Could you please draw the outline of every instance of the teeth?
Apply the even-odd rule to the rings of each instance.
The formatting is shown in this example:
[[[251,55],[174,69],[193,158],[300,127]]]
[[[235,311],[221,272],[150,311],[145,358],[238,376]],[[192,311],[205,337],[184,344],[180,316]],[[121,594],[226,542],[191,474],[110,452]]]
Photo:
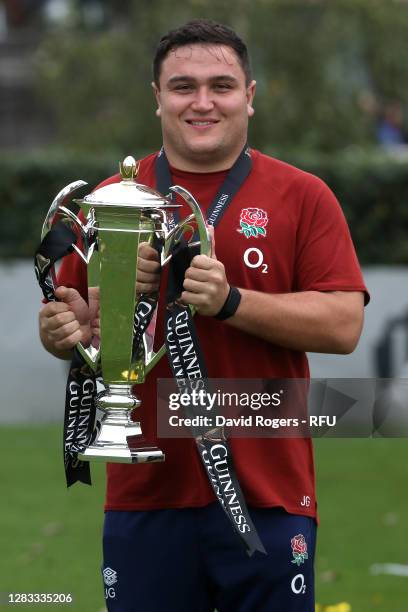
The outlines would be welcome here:
[[[212,122],[196,121],[191,121],[192,126],[193,125],[200,126],[205,126],[212,125]]]

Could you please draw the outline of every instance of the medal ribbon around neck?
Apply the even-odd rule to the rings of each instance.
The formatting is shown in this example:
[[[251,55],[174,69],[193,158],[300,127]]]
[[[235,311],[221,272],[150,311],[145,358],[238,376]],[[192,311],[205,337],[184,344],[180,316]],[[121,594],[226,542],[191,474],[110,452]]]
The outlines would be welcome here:
[[[191,248],[182,239],[175,247],[169,266],[169,274],[166,299],[165,336],[168,359],[180,393],[188,393],[196,389],[203,389],[208,391],[207,370],[190,308],[177,301],[183,289],[184,275],[194,256],[198,252],[197,247]],[[236,534],[249,556],[257,551],[267,554],[250,516],[235,470],[231,450],[223,428],[207,429],[202,427],[192,427],[191,430],[196,442],[198,452],[213,490],[221,506],[225,512]],[[230,204],[251,171],[252,162],[247,144],[240,154],[212,202],[207,212],[207,223],[216,227]],[[156,189],[163,194],[168,194],[173,182],[171,176],[170,167],[163,147],[156,160]],[[195,407],[191,406],[184,408],[188,416],[194,416]],[[174,223],[178,222],[178,216],[174,215]]]

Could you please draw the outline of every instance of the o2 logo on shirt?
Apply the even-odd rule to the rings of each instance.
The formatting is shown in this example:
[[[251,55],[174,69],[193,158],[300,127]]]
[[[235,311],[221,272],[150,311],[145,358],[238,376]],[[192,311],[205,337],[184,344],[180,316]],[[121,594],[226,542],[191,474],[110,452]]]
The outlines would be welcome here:
[[[253,269],[261,269],[261,272],[265,274],[268,273],[268,264],[264,263],[264,256],[262,251],[258,248],[254,247],[250,247],[244,252],[243,259],[246,266]]]

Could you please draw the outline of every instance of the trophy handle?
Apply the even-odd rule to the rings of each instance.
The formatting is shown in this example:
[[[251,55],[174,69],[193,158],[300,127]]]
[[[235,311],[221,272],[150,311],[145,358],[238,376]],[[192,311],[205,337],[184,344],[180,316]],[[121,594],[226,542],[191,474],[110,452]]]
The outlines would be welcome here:
[[[68,211],[71,218],[75,217],[75,221],[81,226],[83,225],[77,216],[68,209],[65,208],[66,201],[71,199],[70,196],[74,191],[87,184],[84,180],[79,180],[69,184],[58,193],[54,199],[49,209],[44,221],[41,234],[41,242],[47,233],[51,230],[54,223],[55,223],[56,217],[59,213],[62,206],[64,208],[63,212],[65,213]]]
[[[179,231],[186,225],[195,219],[197,223],[197,227],[199,234],[199,241],[189,243],[189,247],[200,245],[200,254],[210,255],[211,251],[211,240],[208,231],[205,219],[198,203],[191,193],[187,190],[179,185],[175,185],[170,188],[170,190],[181,196],[191,209],[193,213],[178,223],[168,234],[164,248],[164,264],[172,257],[169,254],[171,247]]]
[[[93,252],[95,244],[94,241],[89,242],[88,234],[93,227],[93,219],[86,226],[81,220],[73,211],[69,209],[66,205],[71,199],[71,193],[88,184],[82,180],[78,180],[69,184],[60,191],[54,199],[49,209],[44,221],[41,234],[41,242],[59,218],[65,218],[70,220],[78,227],[86,250],[85,254],[76,244],[72,244],[72,247],[87,265]],[[86,362],[92,369],[96,371],[98,364],[100,351],[92,346],[85,348],[80,342],[75,346]],[[56,277],[54,269],[52,267],[51,274],[54,286],[56,286]]]
[[[199,235],[199,240],[194,242],[189,242],[188,247],[200,246],[200,254],[210,256],[211,252],[211,239],[208,231],[206,222],[198,203],[191,193],[187,190],[179,185],[175,185],[170,188],[171,191],[181,196],[191,209],[192,214],[180,221],[167,235],[163,250],[163,266],[171,259],[171,248],[185,226],[187,226],[195,219]],[[145,367],[146,376],[150,371],[158,362],[162,358],[166,351],[165,345],[163,345],[156,354],[155,352],[152,357]],[[194,316],[195,308],[190,305],[189,308]]]

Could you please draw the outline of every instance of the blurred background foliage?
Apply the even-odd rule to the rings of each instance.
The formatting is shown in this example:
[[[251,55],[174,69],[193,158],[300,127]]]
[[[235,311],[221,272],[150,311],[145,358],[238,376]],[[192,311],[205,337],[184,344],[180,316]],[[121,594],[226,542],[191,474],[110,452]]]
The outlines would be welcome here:
[[[301,149],[331,152],[353,145],[363,146],[375,143],[375,119],[379,104],[396,98],[408,107],[408,6],[405,2],[369,0],[310,1],[298,2],[275,0],[235,0],[232,8],[231,0],[185,0],[181,3],[167,0],[138,0],[125,2],[104,2],[104,19],[90,27],[79,10],[68,20],[45,35],[36,55],[36,85],[38,93],[56,121],[58,142],[75,149],[99,152],[107,148],[120,151],[149,150],[160,145],[159,124],[153,113],[154,103],[150,87],[152,55],[160,36],[169,29],[195,17],[208,17],[231,25],[244,37],[249,47],[258,88],[256,99],[256,116],[251,124],[250,143],[257,148]]]
[[[307,153],[294,150],[285,152],[284,160],[321,177],[333,190],[341,203],[349,224],[360,262],[365,265],[382,264],[408,264],[408,160],[385,155],[381,151],[347,150],[335,154]],[[62,187],[80,178],[88,182],[88,186],[82,189],[84,196],[105,177],[115,174],[118,170],[117,161],[120,157],[113,153],[102,150],[99,154],[89,154],[82,151],[54,151],[51,156],[49,151],[21,154],[16,158],[4,157],[0,164],[0,258],[13,257],[32,257],[39,243],[40,230],[46,213],[53,198]],[[274,149],[266,148],[264,152],[275,154]]]

